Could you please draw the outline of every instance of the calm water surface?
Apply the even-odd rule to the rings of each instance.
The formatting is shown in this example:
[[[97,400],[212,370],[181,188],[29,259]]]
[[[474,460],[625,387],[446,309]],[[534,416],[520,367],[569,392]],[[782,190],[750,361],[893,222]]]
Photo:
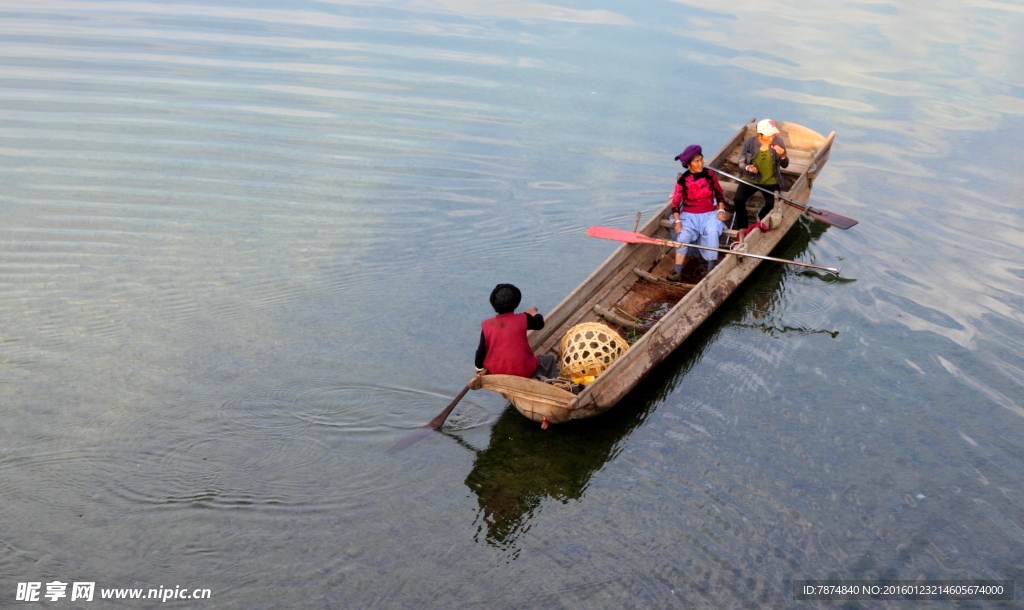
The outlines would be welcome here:
[[[737,2],[724,9],[691,0],[546,4],[473,0],[241,2],[11,0],[0,4],[0,351],[0,606],[14,605],[18,582],[95,581],[100,588],[209,588],[212,599],[167,603],[198,608],[832,608],[836,603],[794,601],[794,579],[1014,579],[1024,588],[1024,274],[1019,147],[1024,135],[1024,4],[981,0],[918,4]],[[582,235],[589,224],[630,228],[637,210],[649,217],[670,193],[677,151],[694,142],[712,152],[753,117],[791,121],[838,137],[811,203],[861,221],[848,232],[806,221],[773,254],[843,268],[843,280],[767,264],[698,332],[615,409],[600,418],[541,431],[492,394],[469,393],[444,430],[394,456],[384,450],[439,412],[472,375],[471,360],[490,289],[499,281],[518,284],[528,305],[549,311],[616,247]],[[903,607],[901,602],[847,602],[844,608]],[[960,607],[1013,608],[1018,602],[961,603]],[[152,604],[95,600],[91,608]]]

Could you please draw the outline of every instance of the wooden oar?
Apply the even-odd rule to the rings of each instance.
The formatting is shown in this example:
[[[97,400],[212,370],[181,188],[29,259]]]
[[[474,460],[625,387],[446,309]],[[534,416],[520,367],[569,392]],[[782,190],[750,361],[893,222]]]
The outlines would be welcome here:
[[[603,227],[592,226],[585,232],[589,236],[601,238],[628,243],[662,245],[676,248],[683,247],[690,247],[740,256],[808,267],[829,272],[838,276],[842,268],[833,268],[773,257],[723,249],[654,238],[638,233]]]
[[[845,230],[859,223],[858,221],[826,210],[815,209],[807,205],[802,204],[783,196],[777,192],[766,189],[720,170],[712,167],[706,168],[719,174],[767,193],[773,194],[776,197],[789,204],[802,210],[814,219]]]
[[[431,432],[441,428],[447,418],[454,408],[464,396],[471,388],[472,382],[466,386],[442,412],[427,424],[417,429],[412,433],[399,441],[386,452],[392,454],[402,450],[424,438]]]
[[[449,415],[457,404],[471,388],[471,383],[466,385],[463,389],[447,407],[437,416],[426,425],[436,430],[442,426]]]

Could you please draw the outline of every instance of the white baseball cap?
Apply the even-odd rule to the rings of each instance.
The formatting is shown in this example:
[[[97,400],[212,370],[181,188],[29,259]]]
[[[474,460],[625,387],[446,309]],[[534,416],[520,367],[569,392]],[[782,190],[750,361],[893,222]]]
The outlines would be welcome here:
[[[780,133],[774,121],[769,119],[765,119],[758,122],[756,130],[759,134],[766,136],[773,136]]]

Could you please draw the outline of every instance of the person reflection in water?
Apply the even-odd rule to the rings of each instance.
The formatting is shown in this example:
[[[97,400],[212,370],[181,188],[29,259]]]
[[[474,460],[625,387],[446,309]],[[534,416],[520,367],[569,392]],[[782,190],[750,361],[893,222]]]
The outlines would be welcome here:
[[[539,357],[534,354],[527,340],[527,330],[541,330],[544,326],[544,318],[534,306],[519,314],[514,313],[521,300],[521,291],[512,284],[498,284],[492,292],[488,300],[498,315],[482,322],[482,329],[474,363],[478,374],[493,374],[512,375],[541,380],[558,377],[558,361],[554,355],[546,354]]]

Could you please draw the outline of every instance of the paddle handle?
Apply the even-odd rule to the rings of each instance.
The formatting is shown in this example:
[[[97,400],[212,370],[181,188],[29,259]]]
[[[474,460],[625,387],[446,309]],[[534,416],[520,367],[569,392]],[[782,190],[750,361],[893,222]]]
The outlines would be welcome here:
[[[768,256],[748,253],[737,251],[703,246],[695,244],[688,244],[667,240],[662,240],[654,238],[656,242],[660,244],[677,248],[686,247],[691,247],[708,250],[745,257],[749,257],[764,260],[807,267],[829,272],[838,276],[841,270],[840,268],[834,268],[796,261]]]
[[[737,177],[718,169],[712,167],[708,167],[709,170],[766,193],[772,194],[788,204],[801,210],[809,215],[818,221],[846,230],[859,223],[855,220],[829,211],[816,209],[783,196],[779,193],[766,189]]]
[[[690,247],[728,254],[808,267],[832,273],[838,276],[841,269],[828,267],[768,256],[718,248],[678,242],[651,237],[638,233],[603,227],[592,226],[585,232],[589,236],[601,238],[628,243],[659,245],[677,248],[684,247]]]
[[[766,193],[772,194],[778,198],[788,203],[805,211],[811,211],[810,206],[798,203],[793,200],[783,196],[780,193],[764,188],[718,169],[712,167],[708,167],[709,170],[747,185]]]

